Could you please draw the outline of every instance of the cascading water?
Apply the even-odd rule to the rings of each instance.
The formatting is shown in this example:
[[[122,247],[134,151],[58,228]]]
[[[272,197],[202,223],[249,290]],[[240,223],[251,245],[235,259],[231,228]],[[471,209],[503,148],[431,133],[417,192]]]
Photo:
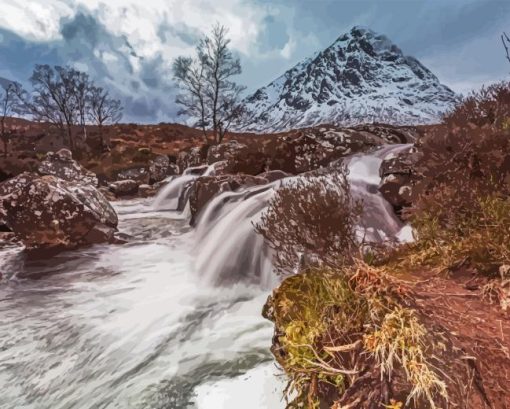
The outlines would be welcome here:
[[[273,327],[259,316],[269,288],[275,284],[271,271],[271,255],[266,245],[252,228],[283,181],[218,195],[204,209],[194,230],[189,227],[186,213],[174,211],[183,208],[187,189],[199,173],[214,171],[214,167],[191,171],[170,181],[152,204],[146,201],[118,202],[116,206],[120,220],[119,229],[134,238],[124,246],[106,245],[62,253],[47,260],[33,260],[17,248],[0,251],[0,270],[8,279],[0,283],[0,383],[3,387],[0,396],[0,408],[57,409],[77,408],[226,409],[277,409],[285,406],[281,400],[283,386],[274,375],[276,371],[269,350]],[[374,239],[398,235],[403,226],[377,191],[378,169],[383,158],[404,148],[400,146],[383,147],[374,153],[354,156],[348,162],[353,193],[369,204],[364,219],[365,227],[373,229]]]
[[[251,281],[256,281],[263,286],[274,286],[275,278],[272,273],[271,252],[261,236],[255,232],[253,225],[257,223],[279,186],[291,183],[302,176],[297,176],[274,182],[264,186],[251,187],[239,192],[224,192],[213,199],[204,209],[197,225],[196,233],[196,270],[201,273],[206,283],[215,284],[236,281],[242,278]],[[405,241],[412,239],[409,227],[404,225],[394,213],[392,208],[377,190],[380,180],[379,169],[384,158],[410,148],[411,145],[388,145],[370,153],[355,155],[344,161],[349,169],[349,180],[353,197],[363,201],[362,227],[360,225],[360,238],[373,242],[382,242],[388,239],[394,239]]]

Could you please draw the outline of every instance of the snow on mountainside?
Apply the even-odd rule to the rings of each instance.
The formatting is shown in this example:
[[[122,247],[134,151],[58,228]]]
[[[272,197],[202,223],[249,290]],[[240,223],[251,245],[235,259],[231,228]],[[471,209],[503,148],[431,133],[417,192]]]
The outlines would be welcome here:
[[[354,27],[350,32],[341,36],[327,49],[300,63],[267,86],[260,89],[250,96],[245,101],[250,112],[250,119],[243,129],[253,131],[278,131],[327,123],[343,125],[378,122],[403,125],[436,123],[442,114],[453,106],[457,98],[453,91],[440,83],[436,76],[413,57],[404,56],[401,50],[386,37],[378,34],[366,28]]]

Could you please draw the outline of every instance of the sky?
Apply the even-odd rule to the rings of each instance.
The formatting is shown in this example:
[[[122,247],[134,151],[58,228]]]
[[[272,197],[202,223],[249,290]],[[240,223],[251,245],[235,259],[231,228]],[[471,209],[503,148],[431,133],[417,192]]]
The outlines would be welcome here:
[[[387,36],[407,54],[416,57],[454,91],[465,93],[484,84],[510,77],[510,64],[506,60],[500,37],[503,31],[510,32],[510,0],[162,0],[0,0],[0,76],[27,84],[34,64],[71,65],[90,74],[92,78],[121,98],[125,106],[125,121],[142,122],[176,121],[175,90],[171,72],[172,60],[181,55],[191,55],[198,40],[217,22],[228,27],[233,50],[241,59],[243,71],[237,81],[247,86],[248,93],[266,85],[303,59],[327,47],[355,25],[362,25]]]

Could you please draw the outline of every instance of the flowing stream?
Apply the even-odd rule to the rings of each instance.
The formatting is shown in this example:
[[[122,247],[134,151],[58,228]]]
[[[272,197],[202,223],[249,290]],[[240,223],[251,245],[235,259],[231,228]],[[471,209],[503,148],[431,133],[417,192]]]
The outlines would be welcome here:
[[[45,259],[29,257],[18,248],[0,250],[0,271],[6,278],[0,284],[0,409],[124,408],[273,409],[283,408],[282,395],[284,383],[269,351],[273,326],[261,317],[261,309],[271,289],[277,282],[271,271],[271,252],[253,227],[282,181],[237,192],[224,192],[213,199],[203,211],[194,230],[189,227],[183,196],[197,174],[190,172],[169,182],[153,203],[141,200],[115,203],[120,220],[119,230],[132,236],[133,240],[124,245],[105,245],[57,254]],[[363,221],[376,241],[393,236],[406,239],[408,232],[376,190],[379,166],[383,158],[408,146],[383,147],[373,154],[355,155],[348,162],[353,193],[369,205]]]

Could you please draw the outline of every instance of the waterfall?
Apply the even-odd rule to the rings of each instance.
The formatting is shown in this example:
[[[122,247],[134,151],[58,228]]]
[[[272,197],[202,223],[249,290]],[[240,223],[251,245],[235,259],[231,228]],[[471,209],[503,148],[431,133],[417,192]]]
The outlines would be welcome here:
[[[271,288],[275,282],[272,272],[271,252],[263,237],[255,232],[254,225],[259,222],[262,214],[281,182],[275,182],[262,186],[255,186],[239,192],[224,192],[213,199],[208,205],[199,219],[196,230],[196,236],[197,240],[195,265],[198,272],[202,274],[206,282],[213,284],[224,283],[234,280],[238,280],[240,275],[249,281],[256,281],[265,288]]]
[[[181,211],[185,209],[190,189],[194,180],[201,176],[207,176],[214,175],[215,169],[218,163],[208,166],[200,166],[187,168],[181,176],[171,176],[167,181],[168,183],[160,190],[155,198],[152,206],[154,210],[176,210]]]
[[[205,282],[212,284],[228,284],[242,279],[246,281],[255,282],[269,289],[275,283],[271,260],[272,256],[270,248],[261,236],[255,232],[254,225],[258,222],[279,187],[304,176],[296,176],[260,186],[255,186],[232,192],[223,192],[212,199],[204,208],[199,216],[195,230],[195,267]],[[389,239],[404,241],[411,239],[410,230],[394,213],[391,206],[377,190],[380,182],[379,169],[384,159],[410,148],[413,145],[386,145],[370,153],[357,154],[332,164],[332,168],[343,163],[349,168],[349,180],[353,198],[363,200],[363,211],[361,224],[357,234],[367,242],[382,242]],[[161,209],[183,210],[188,199],[187,193],[192,183],[199,176],[187,170],[183,175],[171,181],[155,199],[154,208]],[[214,168],[210,167],[205,171],[214,174]]]

